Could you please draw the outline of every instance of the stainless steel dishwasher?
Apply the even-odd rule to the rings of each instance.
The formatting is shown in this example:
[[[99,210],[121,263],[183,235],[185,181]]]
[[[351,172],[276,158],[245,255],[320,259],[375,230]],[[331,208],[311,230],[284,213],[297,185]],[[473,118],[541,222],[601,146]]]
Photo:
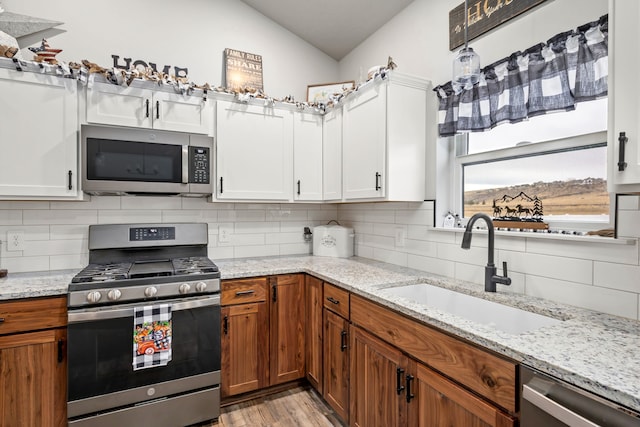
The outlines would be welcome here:
[[[521,427],[640,427],[640,414],[622,406],[562,381],[527,367],[521,366]]]

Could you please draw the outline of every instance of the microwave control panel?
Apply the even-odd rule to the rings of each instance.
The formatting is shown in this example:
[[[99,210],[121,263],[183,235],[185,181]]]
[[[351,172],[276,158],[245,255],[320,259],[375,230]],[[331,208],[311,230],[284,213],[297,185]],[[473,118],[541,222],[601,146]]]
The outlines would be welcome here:
[[[206,147],[193,147],[189,146],[189,162],[190,166],[189,171],[189,183],[206,184],[210,184],[210,148]]]

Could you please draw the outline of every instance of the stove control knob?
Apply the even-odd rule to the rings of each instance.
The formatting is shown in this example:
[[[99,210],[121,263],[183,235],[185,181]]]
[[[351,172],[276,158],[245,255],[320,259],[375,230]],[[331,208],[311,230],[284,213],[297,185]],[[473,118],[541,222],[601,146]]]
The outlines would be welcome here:
[[[88,302],[92,303],[96,303],[100,301],[101,297],[101,293],[98,291],[93,291],[88,293],[86,298]]]
[[[145,296],[150,298],[155,296],[157,293],[157,288],[153,286],[149,286],[151,287],[147,287],[144,291],[144,294]]]
[[[207,286],[208,285],[204,282],[201,281],[196,284],[196,291],[199,292],[203,292],[206,290]]]
[[[191,290],[191,286],[187,283],[184,283],[179,286],[179,290],[180,294],[186,294]]]
[[[122,294],[120,290],[118,289],[111,289],[107,294],[107,298],[111,301],[115,301],[121,298]]]

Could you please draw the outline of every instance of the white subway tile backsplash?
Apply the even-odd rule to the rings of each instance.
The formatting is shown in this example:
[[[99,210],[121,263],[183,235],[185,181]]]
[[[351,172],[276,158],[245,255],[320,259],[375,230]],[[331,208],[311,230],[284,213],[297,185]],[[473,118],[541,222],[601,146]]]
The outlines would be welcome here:
[[[46,256],[40,256],[30,257],[22,256],[9,258],[3,255],[0,260],[0,264],[3,268],[8,270],[9,274],[23,272],[46,271],[50,270],[50,262],[49,264],[50,257]]]
[[[265,240],[266,244],[297,244],[304,243],[302,229],[297,233],[265,233]]]
[[[52,225],[50,226],[42,226],[43,230],[41,234],[41,238],[34,240],[48,240],[49,238],[52,240],[67,240],[88,239],[88,225]],[[47,231],[45,238],[44,227]]]
[[[216,223],[218,220],[218,216],[217,211],[213,210],[184,209],[186,210],[162,210],[162,223],[183,222],[197,222]]]
[[[312,254],[312,243],[288,243],[290,244],[285,243],[286,244],[280,244],[280,251],[279,255],[296,255],[303,254],[308,255]]]
[[[88,245],[86,240],[80,239],[75,240],[57,240],[35,241],[25,241],[23,253],[23,256],[27,257],[31,257],[45,255],[49,255],[78,254],[88,252]]]
[[[72,201],[50,202],[50,209],[55,210],[59,209],[63,210],[74,209],[121,209],[121,196],[87,196],[87,200],[77,201]]]
[[[170,197],[148,196],[128,196],[121,198],[121,208],[127,210],[144,210],[155,209],[159,210],[164,209],[182,209],[182,202],[180,197]]]
[[[98,218],[95,222],[103,224],[141,223],[162,223],[162,211],[158,210],[157,211],[151,210],[102,210],[98,212]]]
[[[237,222],[234,229],[234,233],[238,234],[257,233],[276,233],[280,231],[280,222]],[[303,228],[300,228],[300,233],[302,233]]]
[[[406,267],[408,263],[408,255],[405,253],[379,248],[374,248],[373,253],[373,259],[383,262],[401,266]]]
[[[387,210],[372,210],[365,212],[365,222],[378,223],[391,223],[391,224],[395,222],[395,211]]]
[[[53,270],[76,269],[80,270],[88,265],[88,252],[83,254],[63,255],[58,255],[50,256],[50,269]]]
[[[594,262],[594,285],[609,288],[636,293],[640,294],[640,266],[634,266],[601,262]]]
[[[637,244],[613,244],[592,242],[584,243],[578,241],[558,240],[554,240],[527,238],[527,253],[551,255],[562,257],[611,262],[638,265],[638,248]]]
[[[17,225],[21,225],[22,221],[23,215],[21,210],[10,210],[2,209],[0,212],[0,225],[6,226]]]
[[[94,224],[98,222],[98,212],[95,210],[81,210],[23,210],[23,224],[30,224],[42,225],[47,224],[65,224],[69,225],[74,224]]]
[[[0,211],[5,209],[10,210],[17,210],[38,209],[45,210],[50,208],[50,202],[44,201],[0,201]]]
[[[275,256],[280,255],[278,245],[258,245],[254,246],[236,246],[234,249],[234,254],[235,258],[257,257],[266,256]]]
[[[617,206],[618,210],[640,210],[640,195],[618,195],[618,202]]]
[[[437,256],[437,248],[438,246],[436,242],[425,241],[419,240],[410,239],[406,239],[404,247],[398,247],[397,249],[408,253],[427,257],[436,258]]]
[[[433,274],[446,277],[453,278],[455,277],[455,262],[440,259],[433,257],[428,257],[409,253],[407,256],[407,267],[427,272]]]
[[[266,212],[266,220],[271,221],[297,221],[308,220],[308,213],[307,209],[271,209]]]
[[[617,215],[617,233],[618,237],[627,237],[640,238],[640,211],[632,211],[619,211]]]
[[[611,314],[637,319],[638,317],[638,300],[636,295],[631,293],[616,290],[581,284],[539,276],[528,275],[526,281],[526,294],[549,299],[563,303],[577,306]]]
[[[399,224],[416,225],[426,225],[433,226],[433,210],[426,210],[418,209],[412,210],[406,209],[408,210],[397,210],[395,217],[395,223]]]
[[[518,272],[526,274],[592,285],[593,281],[593,261],[584,259],[566,258],[561,256],[547,255],[507,251],[500,251],[500,263],[506,261],[510,270],[514,272]]]
[[[461,248],[460,244],[455,244],[437,243],[437,256],[442,259],[457,262],[462,262],[482,266],[486,265],[488,256],[486,246],[485,248],[472,245],[471,248],[466,250]]]

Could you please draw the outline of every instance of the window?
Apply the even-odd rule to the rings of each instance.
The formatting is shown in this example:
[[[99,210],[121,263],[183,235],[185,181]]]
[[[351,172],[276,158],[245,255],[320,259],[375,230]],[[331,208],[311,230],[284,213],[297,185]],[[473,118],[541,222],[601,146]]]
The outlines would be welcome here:
[[[543,220],[552,228],[579,230],[602,228],[609,224],[609,195],[607,191],[607,160],[606,149],[607,103],[605,99],[579,104],[574,111],[535,117],[526,122],[499,126],[489,132],[469,134],[466,142],[457,147],[456,164],[456,188],[460,188],[459,201],[459,211],[467,218],[480,211],[494,217],[507,215],[499,201],[503,196],[516,197],[522,193],[530,198],[538,198],[541,202]],[[531,215],[521,203],[521,212],[510,211],[509,215]],[[515,210],[517,201],[510,207]]]

